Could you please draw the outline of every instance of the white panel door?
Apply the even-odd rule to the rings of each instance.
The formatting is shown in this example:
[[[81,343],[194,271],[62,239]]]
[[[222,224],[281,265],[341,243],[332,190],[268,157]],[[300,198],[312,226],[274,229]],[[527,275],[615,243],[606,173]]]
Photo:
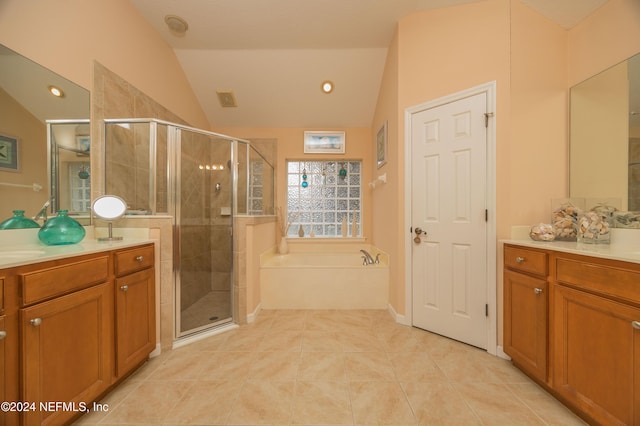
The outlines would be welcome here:
[[[482,348],[487,348],[487,319],[486,315],[487,291],[487,225],[486,218],[487,134],[485,125],[486,93],[482,93],[415,113],[411,117],[412,181],[411,191],[413,239],[412,257],[413,325]]]

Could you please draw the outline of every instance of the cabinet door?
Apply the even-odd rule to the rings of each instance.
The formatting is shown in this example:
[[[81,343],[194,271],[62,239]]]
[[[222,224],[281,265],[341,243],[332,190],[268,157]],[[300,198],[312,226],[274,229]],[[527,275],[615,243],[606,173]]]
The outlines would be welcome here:
[[[154,269],[148,269],[116,279],[116,373],[117,377],[124,375],[141,362],[154,350],[156,342],[155,327],[155,296]]]
[[[112,375],[113,307],[112,284],[106,283],[92,287],[20,310],[21,342],[22,348],[22,391],[21,400],[38,404],[38,410],[24,413],[24,425],[57,425],[65,423],[78,414],[77,410],[83,410],[83,404],[93,400],[109,387]],[[49,404],[53,402],[68,403],[65,407],[51,407],[51,411],[39,409],[40,402]]]
[[[640,309],[570,288],[556,285],[554,295],[554,388],[561,395],[600,424],[640,424],[640,403],[638,405],[640,357],[640,330],[634,328],[634,321],[640,321]]]
[[[520,368],[544,382],[548,380],[547,367],[548,355],[547,351],[548,343],[548,284],[545,280],[506,270],[504,276],[504,350]]]
[[[5,357],[7,332],[5,326],[5,317],[0,315],[0,402],[7,401],[7,397],[5,388],[6,386],[6,362]],[[8,424],[7,415],[4,411],[0,411],[0,424]]]

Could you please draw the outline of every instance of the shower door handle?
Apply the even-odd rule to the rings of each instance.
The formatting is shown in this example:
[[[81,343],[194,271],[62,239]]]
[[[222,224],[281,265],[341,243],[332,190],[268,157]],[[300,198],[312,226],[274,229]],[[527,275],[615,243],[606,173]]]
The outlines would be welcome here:
[[[173,242],[173,268],[174,272],[179,272],[180,270],[180,225],[174,225]]]

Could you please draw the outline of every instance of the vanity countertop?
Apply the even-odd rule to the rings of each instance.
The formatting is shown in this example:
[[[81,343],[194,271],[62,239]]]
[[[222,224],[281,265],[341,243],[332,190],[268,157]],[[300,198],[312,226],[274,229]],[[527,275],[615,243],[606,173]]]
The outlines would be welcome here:
[[[37,238],[37,232],[34,239],[31,234],[33,230],[3,230],[0,236],[0,269],[25,265],[76,256],[126,248],[154,242],[144,232],[137,232],[130,236],[125,236],[123,240],[102,242],[98,241],[95,237],[92,229],[88,227],[86,236],[80,243],[66,245],[48,246],[40,242]]]
[[[602,258],[607,259],[625,261],[635,263],[640,263],[640,244],[636,245],[620,244],[589,244],[573,242],[559,241],[545,242],[528,239],[507,239],[501,241],[502,243],[527,247],[549,250]]]

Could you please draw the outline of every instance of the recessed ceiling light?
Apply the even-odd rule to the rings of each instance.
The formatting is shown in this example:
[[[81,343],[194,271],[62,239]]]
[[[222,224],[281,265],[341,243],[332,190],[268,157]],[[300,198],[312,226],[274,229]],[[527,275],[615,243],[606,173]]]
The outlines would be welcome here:
[[[55,86],[52,85],[48,87],[48,89],[52,95],[62,98],[65,96],[64,92],[59,88]]]
[[[182,18],[178,16],[174,15],[167,15],[163,18],[170,31],[176,35],[184,35],[189,27],[187,22]]]
[[[334,85],[332,81],[327,80],[321,83],[321,90],[325,93],[331,93],[334,87]]]

